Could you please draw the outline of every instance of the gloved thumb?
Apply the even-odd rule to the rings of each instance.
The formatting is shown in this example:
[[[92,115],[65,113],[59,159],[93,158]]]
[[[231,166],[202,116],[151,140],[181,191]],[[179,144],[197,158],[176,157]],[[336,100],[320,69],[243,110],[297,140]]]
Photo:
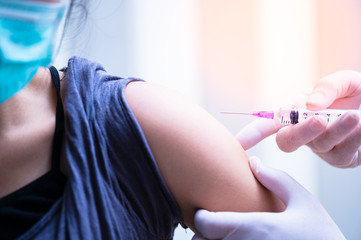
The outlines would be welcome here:
[[[245,236],[252,234],[252,229],[260,228],[264,230],[268,226],[271,219],[276,221],[275,213],[263,212],[247,212],[243,213],[237,212],[212,212],[202,209],[196,212],[194,219],[195,224],[196,228],[199,232],[191,240],[200,240],[221,239],[238,240],[240,235]]]
[[[286,173],[284,172],[267,166],[262,163],[259,158],[255,157],[250,157],[250,163],[251,169],[255,176],[261,184],[271,191],[280,198],[280,199],[286,206],[289,205],[290,201],[293,200],[297,201],[298,196],[304,195],[307,190],[302,187],[299,183]]]

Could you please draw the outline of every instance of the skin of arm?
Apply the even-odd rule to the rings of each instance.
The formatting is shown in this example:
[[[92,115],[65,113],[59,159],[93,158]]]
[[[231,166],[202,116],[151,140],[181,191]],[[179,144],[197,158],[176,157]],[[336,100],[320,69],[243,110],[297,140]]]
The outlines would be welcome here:
[[[125,90],[125,96],[131,109],[142,129],[156,161],[161,174],[168,188],[180,207],[185,224],[195,232],[194,221],[194,214],[199,209],[206,209],[210,211],[237,211],[241,212],[260,211],[278,212],[284,210],[284,205],[280,200],[257,181],[251,172],[248,161],[248,156],[232,134],[222,125],[209,114],[195,103],[173,90],[153,84],[142,82],[130,82]]]

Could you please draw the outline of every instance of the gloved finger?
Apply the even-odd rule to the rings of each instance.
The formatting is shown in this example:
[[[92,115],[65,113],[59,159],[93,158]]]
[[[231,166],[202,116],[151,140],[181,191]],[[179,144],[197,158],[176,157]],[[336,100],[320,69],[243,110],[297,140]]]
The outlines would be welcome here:
[[[314,110],[318,110],[326,108],[329,106],[337,99],[345,97],[352,97],[361,94],[361,73],[354,71],[347,70],[345,71],[341,71],[327,76],[318,81],[313,89],[306,102],[307,108]]]
[[[297,202],[299,199],[303,199],[304,195],[310,195],[310,193],[304,188],[295,180],[285,172],[269,167],[265,165],[256,157],[252,157],[249,159],[250,163],[251,169],[254,174],[261,184],[278,196],[283,203],[287,206],[289,205],[291,201]]]
[[[343,168],[350,168],[359,166],[361,163],[361,152],[360,148],[361,144],[361,123],[359,123],[354,129],[350,135],[340,143],[333,148],[330,152],[324,153],[316,153],[323,159],[330,164],[336,167]]]
[[[327,122],[325,118],[321,116],[314,116],[306,120],[295,125],[285,127],[279,130],[276,136],[276,141],[278,145],[281,150],[287,152],[291,152],[308,143],[324,132],[327,126]]]
[[[232,232],[235,227],[235,223],[237,226],[241,223],[239,218],[235,219],[235,216],[228,212],[227,213],[223,212],[211,212],[202,209],[197,211],[194,217],[194,221],[196,229],[200,232],[202,237],[208,239],[218,239],[222,238],[231,232]]]
[[[276,219],[278,215],[275,215],[278,213],[258,212],[241,213],[237,212],[211,212],[202,209],[197,211],[194,218],[195,225],[200,234],[196,235],[202,237],[199,239],[222,239],[228,237],[227,239],[234,239],[229,237],[237,230],[237,236],[247,236],[253,228],[255,231],[258,227],[264,230],[268,223],[273,223]]]
[[[277,120],[260,119],[256,119],[245,127],[238,133],[236,137],[239,142],[244,149],[247,150],[249,149],[265,138],[271,135],[279,130],[282,126]]]
[[[192,238],[192,240],[207,240],[202,234],[198,233],[196,233]]]
[[[333,123],[328,126],[327,130],[323,132],[323,133],[313,140],[308,144],[307,144],[314,152],[319,153],[325,153],[331,151],[334,147],[345,139],[348,135],[352,133],[360,121],[358,114],[351,112],[347,112]]]

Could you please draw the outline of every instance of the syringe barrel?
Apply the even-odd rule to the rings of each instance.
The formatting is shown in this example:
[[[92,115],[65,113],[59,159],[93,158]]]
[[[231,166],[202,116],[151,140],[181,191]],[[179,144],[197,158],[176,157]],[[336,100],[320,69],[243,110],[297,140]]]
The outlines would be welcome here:
[[[340,117],[347,112],[351,111],[357,113],[360,117],[360,110],[350,109],[351,110],[341,109],[327,109],[319,111],[311,111],[306,109],[298,108],[282,108],[278,110],[276,116],[280,121],[283,124],[296,124],[316,115],[322,116],[326,118],[328,122],[332,122]]]

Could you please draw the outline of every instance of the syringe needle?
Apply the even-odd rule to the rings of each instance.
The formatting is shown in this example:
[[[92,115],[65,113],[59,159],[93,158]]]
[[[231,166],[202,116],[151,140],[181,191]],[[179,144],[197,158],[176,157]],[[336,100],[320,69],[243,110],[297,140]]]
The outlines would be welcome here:
[[[222,114],[231,114],[246,115],[253,115],[253,113],[249,112],[219,112]]]

